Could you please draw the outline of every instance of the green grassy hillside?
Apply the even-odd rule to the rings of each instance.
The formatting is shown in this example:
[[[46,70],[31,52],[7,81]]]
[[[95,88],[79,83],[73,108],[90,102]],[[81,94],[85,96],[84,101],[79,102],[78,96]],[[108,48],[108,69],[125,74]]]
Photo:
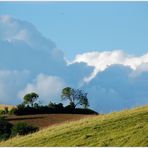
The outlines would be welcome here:
[[[81,119],[80,121],[69,122],[59,125],[57,125],[51,126],[36,133],[28,135],[29,136],[16,137],[0,143],[0,146],[148,146],[148,106],[143,106],[145,107],[140,107],[129,110],[125,110],[120,112],[116,112],[104,115],[99,115],[94,117],[90,117],[85,119]]]

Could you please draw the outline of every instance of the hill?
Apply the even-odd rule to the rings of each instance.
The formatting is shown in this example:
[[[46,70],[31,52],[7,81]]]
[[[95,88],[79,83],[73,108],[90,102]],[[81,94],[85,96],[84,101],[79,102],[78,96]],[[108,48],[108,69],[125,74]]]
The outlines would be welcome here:
[[[0,146],[148,146],[148,106],[144,106],[142,107],[134,108],[134,109],[117,112],[110,113],[110,114],[94,116],[95,117],[90,117],[76,121],[64,123],[65,124],[51,126],[36,133],[25,136],[19,137],[19,136],[0,143]]]

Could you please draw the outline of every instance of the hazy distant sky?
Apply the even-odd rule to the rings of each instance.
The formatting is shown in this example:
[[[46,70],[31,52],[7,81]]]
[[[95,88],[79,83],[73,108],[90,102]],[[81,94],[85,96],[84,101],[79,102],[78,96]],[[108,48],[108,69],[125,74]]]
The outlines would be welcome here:
[[[51,39],[56,43],[58,48],[62,50],[67,58],[70,59],[79,53],[95,50],[99,51],[108,50],[121,49],[129,53],[139,55],[145,53],[148,49],[148,41],[147,43],[148,35],[148,2],[0,2],[0,15],[7,14],[19,19],[23,20],[28,21],[35,25],[40,32],[46,37]]]

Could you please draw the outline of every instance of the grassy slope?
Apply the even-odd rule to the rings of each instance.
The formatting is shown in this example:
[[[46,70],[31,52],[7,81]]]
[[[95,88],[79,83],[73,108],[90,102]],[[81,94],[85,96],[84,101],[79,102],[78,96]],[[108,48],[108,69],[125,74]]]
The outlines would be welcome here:
[[[130,110],[127,110],[119,112],[115,112],[110,114],[104,115],[99,115],[96,117],[91,117],[77,121],[65,123],[61,125],[56,126],[52,126],[46,129],[44,129],[36,133],[28,135],[28,136],[17,137],[4,142],[0,142],[0,146],[148,146],[148,106],[143,106],[145,107],[141,107]]]

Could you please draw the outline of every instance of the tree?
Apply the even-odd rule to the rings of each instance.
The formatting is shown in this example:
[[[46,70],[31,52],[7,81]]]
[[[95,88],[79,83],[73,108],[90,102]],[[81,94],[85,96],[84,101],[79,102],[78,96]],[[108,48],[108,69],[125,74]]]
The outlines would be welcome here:
[[[24,101],[24,104],[32,105],[30,106],[33,107],[35,102],[36,100],[37,102],[37,100],[39,96],[39,95],[33,92],[27,94],[23,97]]]
[[[85,97],[84,95],[81,99],[80,104],[81,105],[84,107],[85,110],[89,105],[88,101],[87,96]]]
[[[68,87],[67,87],[63,89],[62,92],[61,96],[62,100],[69,100],[71,105],[72,101],[73,102],[71,94],[72,94],[72,88]]]
[[[74,89],[70,87],[67,87],[62,90],[62,94],[61,96],[62,100],[69,100],[70,104],[73,108],[76,108],[77,105],[82,105],[85,109],[88,105],[88,102],[87,93],[83,92],[83,91],[78,89]]]

